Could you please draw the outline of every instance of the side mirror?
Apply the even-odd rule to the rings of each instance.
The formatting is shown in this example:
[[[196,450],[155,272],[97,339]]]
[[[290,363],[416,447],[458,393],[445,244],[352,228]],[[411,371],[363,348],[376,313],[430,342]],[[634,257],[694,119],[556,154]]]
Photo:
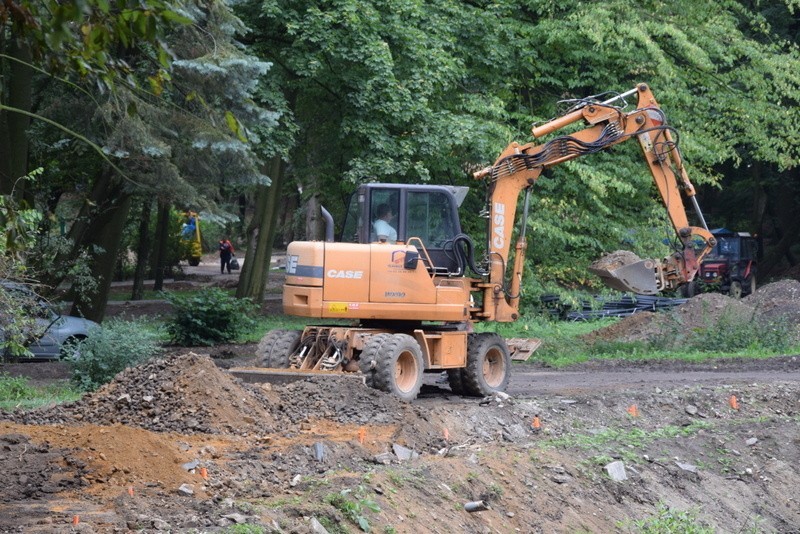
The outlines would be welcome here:
[[[417,252],[410,251],[406,253],[404,263],[404,268],[408,270],[416,270],[419,258],[419,253]]]

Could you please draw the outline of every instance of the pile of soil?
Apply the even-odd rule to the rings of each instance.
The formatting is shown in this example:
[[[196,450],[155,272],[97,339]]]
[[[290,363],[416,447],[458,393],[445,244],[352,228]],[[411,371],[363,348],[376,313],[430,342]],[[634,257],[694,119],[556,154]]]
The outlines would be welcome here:
[[[37,410],[16,412],[8,417],[18,423],[41,425],[89,423],[103,425],[122,424],[159,432],[177,432],[182,434],[270,431],[274,424],[273,416],[263,407],[267,403],[256,390],[245,392],[235,379],[218,368],[209,357],[191,353],[155,359],[141,366],[127,369],[121,373],[111,382],[76,402]]]
[[[669,340],[678,343],[691,329],[702,328],[706,329],[729,323],[735,324],[752,321],[785,321],[789,324],[800,325],[800,282],[793,280],[783,280],[764,286],[748,297],[740,300],[718,293],[704,293],[691,298],[685,303],[668,312],[644,312],[633,315],[605,328],[594,331],[584,336],[585,340],[591,343],[596,341],[651,342],[659,340],[669,345]]]
[[[787,279],[765,285],[747,297],[743,301],[754,309],[759,315],[769,318],[782,318],[796,324],[800,322],[800,281]]]
[[[592,269],[613,271],[618,268],[641,261],[641,258],[632,252],[624,250],[617,250],[597,260],[589,266]]]

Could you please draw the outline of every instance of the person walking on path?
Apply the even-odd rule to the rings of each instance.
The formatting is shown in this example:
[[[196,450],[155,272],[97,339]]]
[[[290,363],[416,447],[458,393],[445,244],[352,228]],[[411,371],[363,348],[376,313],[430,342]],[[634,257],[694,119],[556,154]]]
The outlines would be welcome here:
[[[227,267],[228,274],[231,274],[231,268],[230,263],[233,256],[235,256],[235,252],[233,247],[231,243],[227,238],[223,237],[219,242],[220,266],[221,274],[224,274]]]

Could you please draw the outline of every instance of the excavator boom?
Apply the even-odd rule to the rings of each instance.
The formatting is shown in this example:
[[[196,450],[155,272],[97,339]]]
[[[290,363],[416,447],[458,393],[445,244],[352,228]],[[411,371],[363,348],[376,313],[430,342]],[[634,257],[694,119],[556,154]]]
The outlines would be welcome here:
[[[506,288],[504,268],[508,259],[517,197],[521,191],[532,186],[544,170],[573,159],[600,151],[634,138],[638,140],[647,165],[682,247],[669,257],[659,260],[626,257],[626,262],[613,261],[597,262],[589,269],[607,285],[615,289],[643,294],[653,294],[676,287],[693,279],[702,259],[714,246],[715,240],[707,227],[695,198],[695,190],[686,172],[679,150],[663,112],[646,83],[640,85],[611,99],[601,102],[586,99],[570,112],[532,129],[533,136],[537,138],[556,132],[579,121],[587,122],[588,128],[551,139],[545,143],[511,144],[503,151],[493,165],[474,174],[477,179],[490,181],[490,220],[493,224],[488,245],[492,262],[491,282]],[[701,226],[690,226],[683,197],[690,199]],[[627,111],[616,103],[632,95],[638,98],[636,109]],[[522,258],[517,254],[513,274],[515,288],[520,284]],[[510,307],[516,310],[519,295],[506,295]]]

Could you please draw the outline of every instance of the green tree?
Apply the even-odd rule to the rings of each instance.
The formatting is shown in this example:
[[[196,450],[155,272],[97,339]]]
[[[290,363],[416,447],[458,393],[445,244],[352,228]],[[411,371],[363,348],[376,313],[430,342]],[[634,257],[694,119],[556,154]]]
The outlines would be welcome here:
[[[143,54],[128,57],[132,77],[139,77],[138,85],[118,85],[113,92],[90,97],[84,92],[65,93],[61,90],[43,94],[44,113],[72,126],[103,147],[104,156],[84,151],[80,139],[68,138],[48,125],[39,127],[35,152],[53,175],[64,176],[62,169],[74,163],[82,172],[43,186],[41,197],[58,199],[71,185],[84,192],[79,214],[69,229],[65,245],[40,258],[50,274],[48,282],[53,287],[69,272],[58,267],[71,266],[77,258],[87,257],[90,277],[97,282],[96,291],[89,293],[75,291],[74,313],[101,320],[121,238],[134,198],[157,199],[162,207],[177,204],[182,208],[214,208],[221,185],[267,183],[268,179],[260,170],[261,163],[255,149],[278,115],[254,104],[251,95],[270,66],[241,52],[234,37],[245,29],[223,2],[194,4],[184,13],[193,23],[175,29],[164,37],[173,55],[170,71],[161,71],[157,80],[147,74],[150,56]],[[75,154],[76,160],[65,160],[64,154]],[[59,202],[49,202],[56,212]],[[149,91],[141,89],[149,82]]]

